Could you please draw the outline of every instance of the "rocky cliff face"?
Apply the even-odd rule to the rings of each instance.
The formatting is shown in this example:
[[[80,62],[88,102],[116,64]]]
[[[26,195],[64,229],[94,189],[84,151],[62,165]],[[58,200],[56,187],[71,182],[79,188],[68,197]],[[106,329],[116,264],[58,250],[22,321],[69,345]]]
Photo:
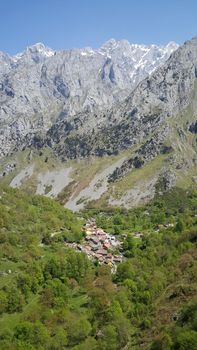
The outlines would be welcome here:
[[[132,45],[125,41],[110,40],[99,49],[95,50],[89,48],[56,52],[46,47],[42,44],[37,44],[27,48],[24,52],[13,57],[1,53],[0,58],[0,124],[1,128],[0,151],[1,156],[9,153],[14,150],[27,145],[32,134],[48,130],[54,123],[63,120],[67,121],[70,117],[73,122],[77,113],[89,113],[101,110],[123,100],[137,85],[141,80],[151,73],[159,66],[163,64],[170,55],[178,46],[174,43],[170,43],[165,47],[137,45]]]
[[[19,185],[31,187],[34,192],[39,186],[38,182],[42,184],[42,193],[49,195],[54,192],[61,201],[74,210],[81,209],[91,201],[101,201],[98,205],[121,205],[129,207],[152,198],[157,190],[166,190],[176,184],[181,186],[192,184],[197,170],[196,118],[197,110],[197,36],[177,49],[176,44],[170,44],[164,48],[154,46],[146,47],[138,45],[131,45],[125,41],[118,42],[111,40],[97,50],[87,49],[55,52],[42,46],[27,49],[23,54],[11,59],[6,56],[8,60],[7,73],[1,76],[2,85],[1,100],[1,155],[11,154],[23,149],[30,150],[27,160],[28,167],[19,172]],[[17,171],[17,160],[8,164],[4,160],[3,175],[7,171],[16,175]],[[64,175],[61,179],[60,194],[55,187],[57,176],[55,169],[57,159],[59,163],[59,174],[67,174],[66,183]],[[47,171],[44,175],[40,173],[40,164]],[[33,161],[35,163],[31,175],[28,170]],[[11,177],[13,183],[17,183],[18,180]],[[52,154],[53,164],[49,163]],[[50,157],[45,151],[50,152]]]
[[[173,53],[163,66],[159,68],[148,77],[143,80],[126,99],[112,108],[92,113],[80,113],[71,118],[60,120],[51,127],[47,132],[45,143],[53,147],[59,155],[65,158],[76,158],[82,156],[97,155],[101,156],[115,154],[121,150],[127,149],[134,144],[140,144],[145,138],[157,133],[160,134],[160,138],[167,137],[165,124],[169,118],[178,114],[191,103],[194,111],[196,107],[196,101],[192,97],[192,93],[194,89],[197,76],[197,37],[186,43]]]

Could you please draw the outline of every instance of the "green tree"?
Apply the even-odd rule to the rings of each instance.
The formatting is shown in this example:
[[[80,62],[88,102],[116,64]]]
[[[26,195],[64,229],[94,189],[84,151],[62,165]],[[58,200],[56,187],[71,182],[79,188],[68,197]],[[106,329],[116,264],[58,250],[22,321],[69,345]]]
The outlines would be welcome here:
[[[72,348],[71,350],[98,350],[97,341],[92,337],[88,337],[85,341],[80,344],[73,347]]]
[[[85,339],[86,338],[87,338],[91,331],[91,325],[89,321],[84,317],[86,316],[82,316],[71,314],[73,315],[70,315],[68,320],[66,324],[66,328],[68,335],[69,343],[74,345],[79,343]]]
[[[179,232],[183,232],[183,231],[185,227],[183,220],[180,218],[179,218],[175,227],[175,231]]]
[[[52,344],[51,348],[54,350],[64,350],[68,343],[68,337],[66,331],[61,327],[60,327],[56,329],[55,333],[52,338]]]
[[[8,312],[14,313],[12,312],[18,312],[22,311],[22,308],[25,303],[24,298],[19,290],[15,287],[11,287],[11,289],[8,289],[7,294],[8,303],[7,308]]]
[[[122,282],[126,279],[133,279],[134,275],[134,272],[132,264],[129,260],[127,260],[118,265],[117,270],[116,277],[115,277],[118,282]]]
[[[117,332],[118,336],[118,338],[119,348],[121,349],[127,345],[129,341],[131,334],[132,329],[131,326],[130,322],[123,314],[119,316],[113,323],[116,327]]]
[[[151,346],[151,350],[171,350],[172,348],[172,344],[173,344],[171,339],[169,335],[165,333],[162,334],[156,339],[155,340],[152,344]]]
[[[118,215],[115,216],[113,220],[114,225],[121,225],[122,223],[122,216],[118,214]]]
[[[0,314],[4,313],[5,312],[6,312],[8,305],[8,299],[6,293],[2,290],[0,290]]]
[[[177,343],[176,345],[178,350],[197,350],[197,332],[193,330],[188,330],[180,333],[177,339]]]
[[[41,322],[37,321],[33,324],[27,321],[24,321],[17,325],[15,329],[14,336],[17,340],[23,341],[32,345],[36,347],[37,348],[39,348],[39,346],[44,346],[46,349],[50,340],[48,332],[46,328]]]
[[[99,350],[114,350],[118,349],[118,334],[114,325],[108,324],[110,325],[106,325],[102,330],[102,335],[98,342]]]

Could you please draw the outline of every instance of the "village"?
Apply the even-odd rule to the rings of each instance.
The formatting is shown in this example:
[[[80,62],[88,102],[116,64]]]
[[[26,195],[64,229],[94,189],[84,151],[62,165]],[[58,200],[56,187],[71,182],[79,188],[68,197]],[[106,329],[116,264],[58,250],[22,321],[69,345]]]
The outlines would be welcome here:
[[[91,219],[86,222],[83,228],[85,235],[84,242],[80,244],[74,243],[65,243],[66,245],[73,248],[77,251],[86,253],[89,259],[93,261],[98,261],[99,264],[105,264],[109,265],[113,270],[118,263],[122,262],[123,256],[121,253],[121,247],[122,243],[114,236],[105,232],[103,229],[97,227],[95,219]]]
[[[65,246],[74,248],[77,251],[86,253],[89,259],[95,262],[98,261],[99,264],[106,264],[111,267],[112,271],[116,271],[117,264],[123,262],[122,246],[122,242],[113,235],[105,232],[102,228],[98,228],[96,224],[96,220],[92,218],[87,221],[83,228],[84,234],[85,235],[84,240],[80,243],[74,243],[76,242],[71,243],[65,242]],[[174,227],[174,224],[158,225],[156,232],[158,232],[163,229],[166,229],[170,227]],[[145,234],[142,232],[133,232],[132,236],[137,239],[141,239]],[[126,234],[122,234],[122,239],[126,238]]]

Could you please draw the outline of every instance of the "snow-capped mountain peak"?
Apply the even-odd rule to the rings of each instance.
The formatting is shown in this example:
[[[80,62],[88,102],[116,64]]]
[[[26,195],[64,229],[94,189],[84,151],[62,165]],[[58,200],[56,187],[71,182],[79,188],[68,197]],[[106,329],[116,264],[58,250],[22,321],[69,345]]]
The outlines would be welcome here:
[[[13,57],[14,62],[17,62],[23,58],[28,57],[26,58],[31,58],[36,62],[38,62],[43,59],[51,57],[55,54],[55,51],[50,48],[46,46],[42,43],[36,43],[36,44],[29,46],[22,52],[17,54],[14,56]]]
[[[30,50],[32,52],[37,52],[43,55],[43,56],[50,57],[54,55],[55,51],[50,48],[46,46],[42,43],[37,43],[33,45],[29,47],[28,46],[28,50]]]
[[[0,153],[4,154],[9,151],[4,149],[4,137],[12,137],[12,129],[17,133],[19,129],[22,138],[30,129],[34,130],[40,129],[40,122],[47,130],[53,118],[57,119],[66,116],[70,118],[80,112],[97,112],[121,102],[136,88],[139,83],[167,60],[173,50],[177,47],[175,43],[170,43],[166,46],[130,44],[127,40],[119,40],[111,39],[96,50],[89,47],[78,49],[55,51],[40,43],[27,47],[24,51],[13,57],[4,54],[0,54],[0,75],[1,79],[0,94],[0,120],[6,125],[9,120],[8,134],[3,132],[0,141]],[[55,112],[46,113],[50,105]],[[63,106],[60,115],[56,112],[61,106]],[[38,114],[43,118],[37,119]]]

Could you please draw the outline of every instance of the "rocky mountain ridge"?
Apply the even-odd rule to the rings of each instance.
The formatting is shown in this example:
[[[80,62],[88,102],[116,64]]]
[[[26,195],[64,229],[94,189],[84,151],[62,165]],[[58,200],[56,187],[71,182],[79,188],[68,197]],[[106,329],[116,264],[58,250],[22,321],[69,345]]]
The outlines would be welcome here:
[[[162,47],[154,45],[147,46],[143,45],[132,45],[126,40],[120,41],[110,40],[99,49],[95,50],[90,48],[61,51],[54,51],[39,43],[27,48],[24,52],[13,57],[5,54],[0,54],[0,124],[1,128],[0,143],[0,154],[3,156],[13,151],[13,144],[16,150],[22,145],[26,143],[32,133],[49,129],[56,122],[74,117],[78,113],[89,113],[107,108],[121,101],[136,87],[139,82],[164,62],[177,47],[174,42]]]
[[[70,158],[74,158],[95,155],[108,155],[115,154],[121,150],[127,149],[134,144],[138,144],[157,131],[162,135],[162,130],[166,128],[166,123],[170,117],[174,117],[188,106],[190,101],[195,112],[196,108],[196,100],[192,98],[192,93],[195,88],[195,83],[197,76],[197,37],[186,43],[173,53],[163,66],[157,69],[151,76],[144,79],[125,100],[110,109],[95,113],[82,113],[75,116],[75,119],[64,119],[55,124],[48,130],[45,142],[56,149],[58,154]]]
[[[56,86],[64,90],[64,103],[57,98],[57,105],[51,104],[46,113],[32,118],[28,131],[24,127],[25,133],[21,136],[21,126],[16,134],[12,132],[12,136],[15,140],[12,152],[29,149],[26,163],[27,167],[17,174],[17,165],[9,164],[4,161],[4,169],[10,169],[13,174],[10,178],[15,187],[31,188],[35,192],[39,190],[46,195],[58,197],[61,202],[73,210],[83,209],[87,205],[120,205],[129,207],[151,199],[157,191],[164,191],[175,185],[186,186],[195,184],[197,168],[196,117],[197,111],[197,36],[181,46],[171,54],[167,61],[130,90],[130,94],[125,98],[120,98],[112,105],[103,103],[102,108],[97,104],[92,108],[84,108],[68,113],[65,108],[65,100],[71,101],[71,95],[61,84]],[[104,50],[108,58],[113,50],[119,50],[116,43],[112,41],[100,49],[102,58]],[[79,53],[83,57],[89,58],[95,55],[92,49],[87,48]],[[49,87],[47,74],[42,82],[45,89]],[[58,190],[56,185],[57,173],[56,166],[61,175],[59,179]],[[104,81],[113,77],[108,70],[107,76],[103,73]],[[109,94],[103,91],[101,98],[109,98]],[[49,149],[52,154],[52,162],[50,156],[46,155]],[[107,86],[109,91],[111,85],[116,84],[112,81]],[[74,57],[76,53],[70,52],[70,58]],[[3,145],[5,153],[5,146],[10,143],[5,142]],[[26,116],[27,125],[30,119]],[[97,92],[101,86],[97,85]],[[46,58],[47,62],[52,58]],[[56,164],[56,160],[61,163]]]

